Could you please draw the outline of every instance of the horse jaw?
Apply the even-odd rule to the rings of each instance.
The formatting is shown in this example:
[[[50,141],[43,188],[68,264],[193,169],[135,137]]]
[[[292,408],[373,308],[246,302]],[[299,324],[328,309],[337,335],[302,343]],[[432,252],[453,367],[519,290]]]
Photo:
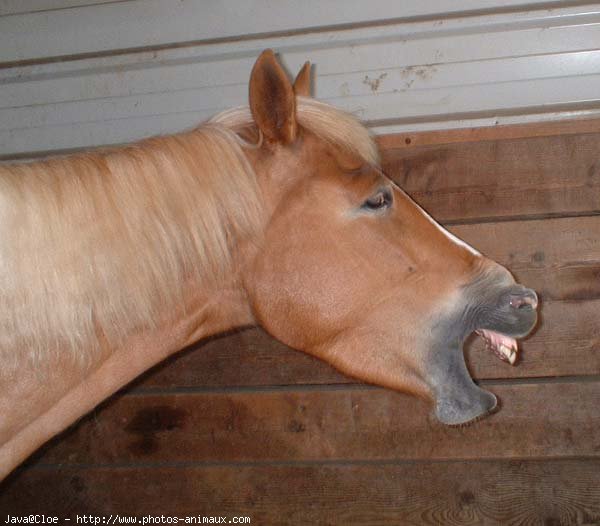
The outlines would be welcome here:
[[[435,414],[439,421],[450,426],[464,425],[474,421],[494,411],[497,406],[497,399],[495,395],[477,386],[472,379],[467,369],[461,345],[453,345],[449,348],[441,349],[435,349],[432,354],[428,369],[427,380],[432,391],[435,407]]]

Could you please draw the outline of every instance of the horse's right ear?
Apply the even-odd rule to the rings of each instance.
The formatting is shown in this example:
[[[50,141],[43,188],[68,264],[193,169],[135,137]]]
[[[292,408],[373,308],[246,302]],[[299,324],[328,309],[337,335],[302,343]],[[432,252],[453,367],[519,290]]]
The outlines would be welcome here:
[[[292,86],[285,72],[277,60],[272,50],[268,49],[262,52],[254,65],[251,75],[249,89],[249,97],[250,107],[254,120],[268,142],[288,144],[295,140],[297,132],[295,94]]]

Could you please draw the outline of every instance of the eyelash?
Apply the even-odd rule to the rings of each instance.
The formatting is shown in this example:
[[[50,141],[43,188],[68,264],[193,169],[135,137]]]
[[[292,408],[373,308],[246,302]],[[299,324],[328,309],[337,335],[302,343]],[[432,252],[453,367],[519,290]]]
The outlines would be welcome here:
[[[377,211],[389,208],[391,205],[393,200],[392,198],[392,194],[389,189],[385,189],[379,191],[373,196],[368,199],[363,203],[362,208],[371,211]]]

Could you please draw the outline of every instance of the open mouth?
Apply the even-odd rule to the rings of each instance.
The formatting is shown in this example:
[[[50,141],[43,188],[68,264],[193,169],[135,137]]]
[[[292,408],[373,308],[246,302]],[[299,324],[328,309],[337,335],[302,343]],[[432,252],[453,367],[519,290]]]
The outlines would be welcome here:
[[[516,339],[491,330],[481,329],[474,331],[485,340],[486,348],[495,354],[501,360],[514,365],[517,358],[518,347]]]
[[[479,283],[467,292],[468,307],[460,311],[462,317],[456,325],[463,328],[464,332],[459,334],[459,338],[451,340],[447,337],[439,340],[458,342],[448,347],[454,352],[437,352],[429,365],[429,380],[434,394],[435,406],[435,413],[439,421],[450,426],[463,425],[472,422],[493,411],[497,406],[497,399],[495,395],[478,386],[471,377],[466,365],[463,349],[464,335],[474,332],[483,339],[488,349],[502,361],[512,365],[516,364],[519,352],[517,340],[524,338],[531,333],[537,322],[538,297],[534,291],[517,284],[506,285],[502,282],[496,285],[488,279],[482,288]],[[441,348],[447,349],[447,344]]]

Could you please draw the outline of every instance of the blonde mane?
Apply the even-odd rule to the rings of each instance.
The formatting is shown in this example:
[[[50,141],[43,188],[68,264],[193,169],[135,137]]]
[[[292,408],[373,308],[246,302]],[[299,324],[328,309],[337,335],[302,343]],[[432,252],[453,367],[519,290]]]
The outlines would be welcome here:
[[[160,312],[181,306],[186,281],[193,279],[216,282],[227,273],[237,239],[254,234],[261,220],[261,202],[256,176],[243,151],[245,144],[237,132],[254,123],[248,107],[223,112],[196,129],[175,135],[153,138],[127,147],[29,163],[0,166],[0,312],[0,351],[7,366],[0,375],[9,374],[28,359],[40,368],[44,363],[67,352],[85,368],[98,359],[101,346],[99,337],[112,349],[133,332],[151,328]],[[297,115],[300,125],[327,141],[357,153],[371,163],[377,163],[377,150],[366,129],[349,115],[312,99],[298,98]]]

